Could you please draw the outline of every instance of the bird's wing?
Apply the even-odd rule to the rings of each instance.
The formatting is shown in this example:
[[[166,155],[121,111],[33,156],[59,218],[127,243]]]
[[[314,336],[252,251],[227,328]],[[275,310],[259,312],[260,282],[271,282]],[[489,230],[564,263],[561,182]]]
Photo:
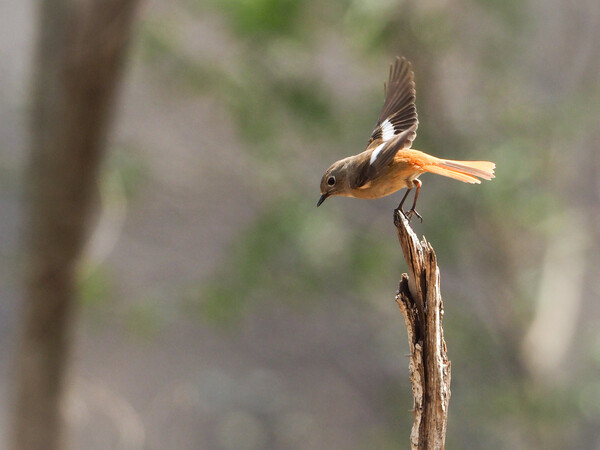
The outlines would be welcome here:
[[[386,85],[386,96],[383,107],[374,130],[367,145],[367,149],[371,147],[376,148],[379,144],[387,142],[395,136],[412,127],[413,133],[409,138],[411,142],[416,136],[416,130],[418,126],[418,118],[415,103],[415,91],[414,74],[410,62],[404,58],[396,57],[395,61],[390,67],[389,79]]]
[[[418,117],[415,102],[415,90],[414,75],[410,62],[404,58],[397,57],[390,69],[389,79],[386,88],[386,98],[376,126],[369,140],[365,153],[368,157],[361,163],[354,180],[350,180],[353,188],[359,188],[378,176],[385,167],[390,164],[398,151],[406,148],[410,148],[415,137],[418,126]]]
[[[411,127],[403,131],[386,142],[381,143],[371,151],[367,151],[363,152],[364,157],[360,161],[355,170],[352,171],[354,175],[349,181],[351,188],[356,189],[363,187],[370,181],[378,177],[383,171],[393,160],[398,151],[402,150],[411,146],[413,138],[415,134],[416,124]]]

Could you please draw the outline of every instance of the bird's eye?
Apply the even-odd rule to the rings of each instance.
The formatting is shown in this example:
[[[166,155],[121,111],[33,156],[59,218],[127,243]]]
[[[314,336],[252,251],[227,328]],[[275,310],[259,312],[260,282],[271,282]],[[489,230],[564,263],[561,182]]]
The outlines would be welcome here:
[[[336,182],[335,177],[332,176],[328,178],[327,183],[329,186],[333,186],[335,183]]]

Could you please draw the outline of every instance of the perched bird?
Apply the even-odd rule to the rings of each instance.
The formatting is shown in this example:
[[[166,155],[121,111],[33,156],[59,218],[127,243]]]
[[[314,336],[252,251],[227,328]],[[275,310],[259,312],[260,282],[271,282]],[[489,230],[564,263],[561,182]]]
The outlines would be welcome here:
[[[423,220],[415,208],[422,183],[418,178],[421,174],[428,172],[453,178],[468,183],[480,183],[479,177],[486,180],[494,178],[495,163],[487,161],[458,161],[438,158],[411,148],[418,125],[418,118],[415,103],[415,93],[414,74],[410,63],[404,58],[397,57],[390,69],[383,108],[366,148],[362,153],[339,160],[329,167],[323,176],[320,184],[321,196],[316,206],[320,206],[330,196],[341,196],[371,199],[386,196],[404,188],[408,189],[397,208],[409,219],[414,215]],[[416,188],[412,208],[406,212],[401,209],[412,188]]]

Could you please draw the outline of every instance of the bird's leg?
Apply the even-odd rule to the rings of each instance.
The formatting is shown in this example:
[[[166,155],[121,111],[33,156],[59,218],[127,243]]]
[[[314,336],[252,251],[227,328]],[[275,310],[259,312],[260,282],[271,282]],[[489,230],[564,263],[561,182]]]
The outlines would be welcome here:
[[[412,189],[413,188],[408,188],[401,201],[395,211],[399,211],[403,213],[401,214],[404,214],[402,207],[409,194]]]
[[[413,182],[416,187],[416,190],[412,206],[410,210],[406,213],[405,212],[405,216],[410,222],[411,216],[415,215],[420,219],[421,223],[423,220],[420,214],[415,209],[420,189],[422,185],[421,181],[417,179],[416,178]],[[400,205],[402,205],[402,203],[408,194],[409,190],[403,199]]]

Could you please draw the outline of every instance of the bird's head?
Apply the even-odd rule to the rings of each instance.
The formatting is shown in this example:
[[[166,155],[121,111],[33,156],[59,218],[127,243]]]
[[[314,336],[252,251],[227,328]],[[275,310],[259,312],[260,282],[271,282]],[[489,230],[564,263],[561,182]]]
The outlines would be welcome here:
[[[328,197],[338,195],[345,195],[345,191],[347,184],[347,165],[345,160],[342,160],[335,163],[326,171],[321,180],[320,186],[321,196],[317,204],[317,207],[321,205]]]

